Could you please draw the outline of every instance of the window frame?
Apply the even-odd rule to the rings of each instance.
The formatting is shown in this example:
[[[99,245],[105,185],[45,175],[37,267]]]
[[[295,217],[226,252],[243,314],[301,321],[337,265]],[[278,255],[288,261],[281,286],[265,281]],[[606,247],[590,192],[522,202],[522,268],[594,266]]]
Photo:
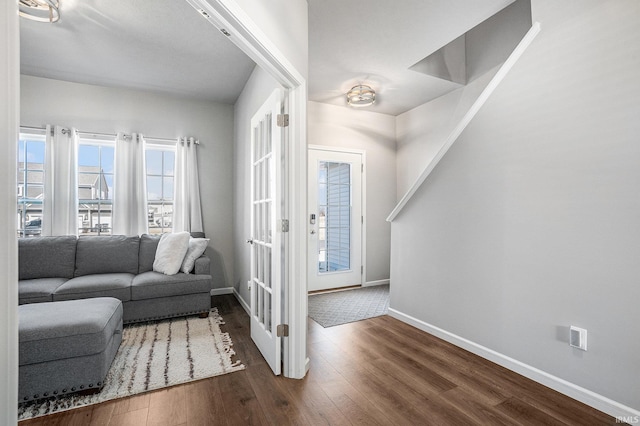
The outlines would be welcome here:
[[[107,236],[112,235],[113,207],[113,202],[115,194],[113,183],[117,172],[115,168],[115,137],[94,135],[82,136],[78,138],[78,160],[76,173],[78,181],[78,206],[77,210],[78,224],[78,235],[84,235]],[[85,175],[96,174],[89,172],[84,172],[79,169],[86,166],[80,166],[80,154],[81,146],[94,146],[98,147],[98,165],[99,171],[97,172],[99,183],[98,192],[100,195],[96,198],[80,198],[80,175]],[[113,159],[113,172],[104,172],[103,161],[103,150],[104,146],[113,149],[114,154]],[[86,215],[80,212],[82,204],[89,205],[97,205],[97,223],[93,224],[93,220],[89,216],[93,217],[94,213],[87,209]],[[107,178],[110,175],[112,182],[111,193],[108,198],[102,198],[102,179],[104,178],[108,192],[109,188]],[[109,221],[102,221],[103,217],[110,217]],[[89,222],[89,227],[84,226],[84,222]],[[109,206],[108,210],[101,207]],[[108,214],[103,215],[103,212]]]
[[[42,226],[44,218],[44,207],[46,171],[46,154],[47,146],[45,129],[41,130],[23,130],[19,132],[17,153],[16,158],[16,231],[19,238],[42,235]],[[30,169],[28,166],[28,146],[29,142],[33,142],[42,143],[43,149],[42,169]],[[28,210],[25,206],[36,204],[40,206],[39,213],[39,217],[27,220]],[[29,186],[42,187],[42,195],[39,200],[28,197],[29,191]],[[42,182],[39,184],[30,184],[28,181],[29,172],[38,172],[42,173]],[[24,141],[23,160],[23,169],[20,168],[20,144]],[[39,227],[27,229],[31,221],[40,219]],[[22,185],[19,177],[22,173]]]
[[[147,142],[145,148],[145,176],[147,191],[147,213],[149,228],[149,234],[160,235],[173,232],[173,224],[175,196],[175,161],[177,153],[177,148],[175,142],[171,143],[164,143],[157,141],[151,142]],[[149,173],[148,160],[148,154],[153,151],[162,153],[160,169],[160,173]],[[149,177],[156,178],[160,178],[161,192],[159,199],[151,199],[149,196]],[[173,153],[173,166],[171,175],[165,174],[165,161],[167,152]],[[171,178],[173,190],[170,199],[165,196],[165,178]],[[165,222],[167,206],[170,207],[170,222]],[[156,219],[156,213],[152,213],[152,208],[158,208],[160,217]]]

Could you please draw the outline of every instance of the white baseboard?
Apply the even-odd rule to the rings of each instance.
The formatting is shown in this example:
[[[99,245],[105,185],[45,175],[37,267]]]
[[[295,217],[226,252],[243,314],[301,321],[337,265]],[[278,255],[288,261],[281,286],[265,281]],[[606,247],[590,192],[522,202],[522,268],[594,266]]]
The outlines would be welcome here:
[[[250,307],[235,288],[232,288],[233,292],[234,295],[241,305],[248,315],[250,315]]]
[[[363,287],[368,287],[373,286],[390,284],[390,279],[382,279],[384,280],[369,281],[364,283]]]
[[[210,293],[212,297],[213,296],[229,294],[233,294],[234,287],[226,287],[224,288],[218,288],[212,289]]]
[[[616,418],[616,419],[631,418],[635,419],[640,418],[640,411],[617,402],[543,371],[473,342],[389,307],[389,315],[399,320],[473,353],[557,391]]]

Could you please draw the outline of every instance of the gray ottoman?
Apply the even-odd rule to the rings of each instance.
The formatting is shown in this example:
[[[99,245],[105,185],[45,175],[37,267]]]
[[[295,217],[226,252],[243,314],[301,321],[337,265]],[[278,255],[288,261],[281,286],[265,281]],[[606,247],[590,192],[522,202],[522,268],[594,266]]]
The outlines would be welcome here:
[[[74,392],[100,389],[122,339],[122,302],[114,298],[94,298],[77,300],[19,305],[19,402],[65,394]]]

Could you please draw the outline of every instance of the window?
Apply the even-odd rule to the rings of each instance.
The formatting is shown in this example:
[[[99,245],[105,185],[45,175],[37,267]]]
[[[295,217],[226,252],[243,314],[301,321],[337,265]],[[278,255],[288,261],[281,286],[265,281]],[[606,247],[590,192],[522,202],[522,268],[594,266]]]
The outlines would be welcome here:
[[[18,145],[17,183],[18,201],[17,209],[18,227],[18,237],[40,236],[42,232],[42,225],[44,190],[44,180],[45,136],[41,135],[21,133]]]
[[[167,233],[172,231],[174,188],[175,146],[153,145],[147,145],[146,154],[147,201],[149,228],[149,234],[156,234]]]
[[[78,198],[79,202],[78,213],[78,226],[80,234],[99,235],[111,235],[114,167],[114,160],[115,148],[113,140],[86,139],[80,139],[78,149]]]
[[[318,248],[319,258],[318,269],[320,273],[350,270],[351,238],[351,164],[321,161],[319,165],[318,192],[319,223],[318,232]]]
[[[79,234],[92,235],[112,235],[112,208],[114,196],[115,156],[115,140],[106,136],[91,136],[87,134],[78,140],[77,187],[78,194],[77,225]],[[43,214],[43,205],[45,190],[45,157],[46,139],[44,132],[21,133],[18,143],[17,174],[17,231],[19,237],[37,236],[42,234]],[[174,174],[176,151],[175,144],[147,144],[146,153],[147,211],[149,226],[149,233],[155,234],[172,232],[174,193]]]

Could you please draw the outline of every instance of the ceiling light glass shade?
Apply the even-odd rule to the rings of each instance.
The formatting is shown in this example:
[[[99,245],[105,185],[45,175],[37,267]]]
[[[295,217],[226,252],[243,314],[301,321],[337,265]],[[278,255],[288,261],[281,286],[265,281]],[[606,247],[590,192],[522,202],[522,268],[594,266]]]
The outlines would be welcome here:
[[[364,85],[357,85],[352,88],[347,94],[347,102],[350,106],[357,107],[364,107],[372,105],[375,101],[376,97],[375,92],[370,86]]]
[[[59,6],[59,0],[19,0],[19,15],[25,18],[40,22],[48,22],[52,23],[56,22],[60,19]]]

